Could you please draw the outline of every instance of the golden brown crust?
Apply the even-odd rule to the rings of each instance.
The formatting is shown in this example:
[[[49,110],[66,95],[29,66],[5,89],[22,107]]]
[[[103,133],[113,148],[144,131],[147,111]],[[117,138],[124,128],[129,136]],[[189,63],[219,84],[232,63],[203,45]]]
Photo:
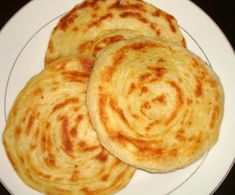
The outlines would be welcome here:
[[[218,136],[223,113],[223,92],[219,79],[210,67],[209,67],[199,58],[184,48],[170,43],[161,41],[157,39],[144,37],[140,37],[121,41],[112,45],[101,54],[97,60],[89,81],[87,100],[88,108],[93,125],[96,129],[102,145],[112,153],[123,161],[139,168],[154,172],[160,172],[171,171],[186,166],[199,158],[216,143]]]
[[[42,72],[32,78],[18,96],[10,113],[4,133],[3,138],[6,151],[13,166],[25,183],[39,191],[51,194],[109,194],[117,191],[122,188],[127,184],[134,173],[135,169],[127,165],[114,157],[101,146],[96,134],[91,124],[85,102],[88,79],[95,60],[79,57],[81,58],[69,58],[60,60],[48,65]]]
[[[54,29],[51,35],[45,59],[45,63],[47,64],[61,57],[63,57],[80,54],[87,55],[94,55],[91,50],[92,46],[102,34],[107,34],[107,32],[118,30],[130,30],[138,32],[139,34],[157,37],[175,42],[185,47],[185,41],[178,27],[176,19],[169,14],[143,1],[133,0],[86,0],[75,6],[71,11],[62,18]],[[136,35],[129,32],[129,36],[123,38],[127,38]],[[113,41],[117,41],[121,39],[113,39]]]

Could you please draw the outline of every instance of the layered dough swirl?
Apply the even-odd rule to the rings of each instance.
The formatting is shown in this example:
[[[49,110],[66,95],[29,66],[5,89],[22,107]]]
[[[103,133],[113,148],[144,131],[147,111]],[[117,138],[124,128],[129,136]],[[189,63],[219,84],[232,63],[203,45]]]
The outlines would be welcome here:
[[[25,183],[39,191],[49,194],[108,194],[116,192],[125,186],[129,181],[134,173],[135,169],[127,165],[116,158],[101,146],[96,134],[92,127],[85,102],[87,88],[87,84],[91,69],[95,61],[82,57],[78,58],[68,58],[57,61],[50,64],[40,73],[31,79],[17,97],[9,116],[3,137],[5,148],[13,167]]]
[[[171,15],[157,8],[152,5],[140,0],[86,0],[77,5],[59,21],[51,34],[45,58],[45,65],[59,58],[78,54],[89,55],[93,55],[97,53],[92,51],[93,46],[101,36],[106,34],[107,35],[111,32],[121,30],[106,41],[104,44],[108,45],[112,42],[116,42],[120,40],[125,39],[136,34],[158,37],[164,40],[169,40],[177,43],[185,47],[185,40],[178,27],[176,19]],[[132,32],[123,33],[123,32],[131,30]]]
[[[88,110],[94,127],[103,146],[118,158],[125,162],[138,168],[153,172],[163,172],[172,171],[184,167],[198,159],[214,145],[217,141],[223,112],[223,106],[224,98],[222,88],[219,79],[211,68],[195,55],[184,48],[176,45],[172,43],[164,42],[154,38],[142,37],[124,40],[114,44],[105,50],[99,57],[96,62],[89,81],[87,98]]]

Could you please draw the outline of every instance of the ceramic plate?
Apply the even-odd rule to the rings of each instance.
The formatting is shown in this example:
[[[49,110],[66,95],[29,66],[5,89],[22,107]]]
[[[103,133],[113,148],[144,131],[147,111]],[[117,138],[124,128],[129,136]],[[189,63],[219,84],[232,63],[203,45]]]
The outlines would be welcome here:
[[[234,132],[235,122],[234,116],[235,110],[235,59],[232,47],[222,32],[217,26],[206,14],[190,1],[186,0],[149,0],[147,1],[175,16],[178,21],[180,28],[186,39],[188,48],[199,56],[211,66],[219,76],[223,85],[225,94],[225,111],[219,139],[217,143],[202,159],[183,169],[171,173],[159,174],[152,174],[138,170],[126,188],[117,193],[118,195],[133,194],[146,194],[150,195],[163,194],[209,194],[216,190],[219,185],[226,176],[233,164],[235,155],[235,130]],[[43,69],[44,65],[43,63],[50,33],[60,18],[75,5],[81,1],[75,0],[49,0],[34,0],[29,3],[13,16],[9,22],[5,25],[0,34],[0,129],[1,136],[5,126],[7,116],[15,98],[20,91],[31,77]],[[1,138],[0,149],[0,179],[4,186],[8,189],[10,193],[23,195],[32,194],[40,194],[24,184],[13,169],[6,155]]]

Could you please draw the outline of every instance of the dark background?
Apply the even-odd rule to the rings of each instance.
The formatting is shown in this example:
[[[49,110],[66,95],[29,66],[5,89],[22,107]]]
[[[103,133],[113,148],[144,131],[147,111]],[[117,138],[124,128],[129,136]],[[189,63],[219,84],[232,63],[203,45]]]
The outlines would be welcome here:
[[[227,37],[231,44],[234,49],[235,47],[235,32],[234,28],[235,24],[235,10],[234,1],[226,0],[220,1],[222,0],[193,0],[193,2],[203,9],[217,24],[222,30]],[[1,29],[4,25],[10,18],[16,12],[30,0],[8,0],[6,1],[1,1],[0,6],[0,27]],[[230,195],[235,194],[235,164],[226,178],[214,194],[217,195]],[[9,194],[5,189],[0,182],[0,195],[7,195]],[[205,177],[205,181],[201,182],[207,182]],[[221,47],[221,51],[223,50]]]

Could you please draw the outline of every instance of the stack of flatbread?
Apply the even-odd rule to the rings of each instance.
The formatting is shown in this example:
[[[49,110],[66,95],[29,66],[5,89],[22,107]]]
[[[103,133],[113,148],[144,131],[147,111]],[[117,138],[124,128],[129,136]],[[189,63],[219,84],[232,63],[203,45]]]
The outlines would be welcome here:
[[[140,0],[86,0],[76,6],[61,19],[51,33],[45,58],[45,68],[31,79],[17,97],[9,115],[3,138],[7,154],[14,168],[25,183],[37,190],[49,194],[111,194],[125,187],[132,177],[136,169],[140,169],[155,173],[172,171],[185,167],[198,159],[210,149],[217,141],[223,113],[223,105],[224,99],[222,87],[218,77],[212,69],[197,56],[187,49],[185,40],[179,29],[176,19],[171,15],[152,5]]]

